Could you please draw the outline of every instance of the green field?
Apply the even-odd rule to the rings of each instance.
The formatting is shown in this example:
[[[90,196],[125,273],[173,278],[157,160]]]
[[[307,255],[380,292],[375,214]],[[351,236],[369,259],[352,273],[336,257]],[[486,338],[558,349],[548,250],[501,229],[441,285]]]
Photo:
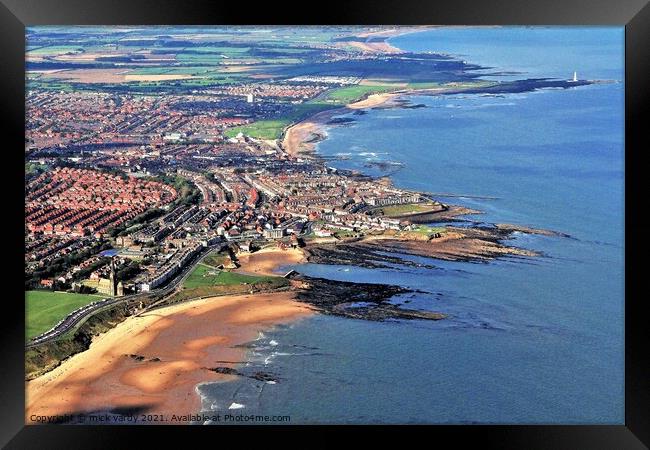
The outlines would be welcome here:
[[[420,225],[411,230],[411,231],[419,234],[428,235],[436,233],[443,233],[447,230],[446,229],[445,227],[433,227],[424,225]]]
[[[192,47],[186,50],[192,50],[192,52],[201,53],[214,53],[226,55],[247,53],[250,51],[250,47]],[[183,53],[182,49],[179,53]]]
[[[131,70],[126,74],[133,75],[148,75],[152,74],[155,75],[164,74],[168,73],[171,69],[171,67],[144,67]]]
[[[275,276],[255,276],[240,274],[234,272],[220,271],[204,264],[199,264],[193,271],[183,284],[183,289],[173,294],[168,300],[169,304],[195,298],[229,295],[248,294],[252,292],[273,290],[285,287],[289,285],[289,281],[283,277]]]
[[[263,276],[256,276],[244,275],[232,272],[221,271],[205,265],[199,264],[185,281],[182,287],[190,289],[207,286],[228,286],[246,284],[252,284],[265,281],[269,281],[279,277]]]
[[[171,74],[178,75],[178,74],[185,75],[189,75],[208,74],[212,73],[219,74],[215,70],[209,67],[201,66],[184,66],[182,67],[146,67],[135,69],[127,73],[126,75],[167,75]]]
[[[366,95],[371,95],[369,94],[387,92],[400,89],[400,87],[395,85],[385,84],[387,85],[358,85],[342,87],[329,91],[325,96],[326,99],[333,100],[339,103],[345,104],[353,102],[360,99]]]
[[[440,86],[442,87],[463,89],[468,89],[483,88],[500,84],[494,81],[477,79],[477,80],[468,81],[460,82],[449,82]]]
[[[26,337],[29,339],[38,335],[52,328],[57,322],[65,317],[69,313],[78,308],[94,301],[100,300],[103,296],[95,295],[75,294],[62,292],[42,291],[26,291]]]
[[[69,53],[79,53],[84,51],[83,47],[77,46],[49,46],[43,47],[30,49],[26,50],[28,55],[39,56],[49,56],[62,54]]]
[[[385,216],[398,216],[406,214],[416,213],[420,213],[432,211],[434,205],[431,203],[419,203],[415,204],[402,204],[386,206],[380,207]]]
[[[425,89],[436,88],[441,87],[441,84],[436,82],[411,82],[407,84],[408,89],[409,88],[416,89]]]
[[[240,131],[245,135],[255,138],[262,139],[276,139],[280,137],[284,128],[292,123],[290,119],[282,119],[280,120],[264,120],[252,123],[248,125],[240,126],[229,129],[224,133],[227,137],[235,137]]]
[[[225,265],[230,261],[230,259],[227,254],[214,251],[210,253],[203,259],[202,263],[206,265],[211,266],[215,268],[222,264]]]
[[[223,133],[228,137],[234,137],[240,132],[251,137],[261,139],[276,139],[280,138],[285,128],[293,123],[318,112],[333,108],[333,105],[317,101],[296,105],[296,109],[285,116],[277,119],[262,120],[246,125],[230,128]]]
[[[183,54],[181,53],[176,55],[176,60],[183,63],[191,63],[195,64],[198,63],[204,65],[218,65],[222,64],[225,60],[222,55],[212,54]]]

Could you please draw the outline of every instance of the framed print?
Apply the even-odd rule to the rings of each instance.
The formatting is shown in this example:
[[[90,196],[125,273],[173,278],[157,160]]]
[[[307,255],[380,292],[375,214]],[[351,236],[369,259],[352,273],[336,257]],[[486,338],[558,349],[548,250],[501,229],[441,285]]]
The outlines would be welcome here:
[[[5,196],[25,217],[15,256],[23,259],[25,285],[11,300],[20,311],[5,317],[5,343],[13,364],[3,387],[8,412],[3,440],[9,448],[26,448],[45,441],[56,447],[121,446],[124,432],[205,434],[220,427],[236,433],[262,429],[337,430],[366,425],[407,432],[413,429],[499,448],[642,448],[648,444],[648,369],[638,284],[640,163],[636,163],[644,122],[649,7],[641,1],[625,4],[539,3],[523,9],[507,3],[462,8],[418,5],[329,5],[318,17],[300,17],[298,5],[251,7],[195,1],[180,6],[170,2],[79,3],[9,2],[2,8],[5,67],[4,87],[8,184],[24,190]],[[5,285],[18,287],[8,270]]]

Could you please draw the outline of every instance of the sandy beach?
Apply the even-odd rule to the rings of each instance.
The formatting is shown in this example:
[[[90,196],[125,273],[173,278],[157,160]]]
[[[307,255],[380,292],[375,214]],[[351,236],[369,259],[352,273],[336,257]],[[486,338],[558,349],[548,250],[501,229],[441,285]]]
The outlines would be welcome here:
[[[220,361],[244,361],[246,348],[236,346],[254,340],[260,332],[276,325],[313,314],[311,306],[293,300],[295,293],[290,291],[255,295],[224,296],[192,301],[151,311],[138,316],[130,317],[106,333],[95,338],[89,349],[70,358],[54,370],[26,383],[26,423],[34,423],[34,415],[46,416],[116,410],[127,410],[132,413],[176,415],[197,414],[200,410],[200,400],[195,390],[196,385],[203,382],[232,379],[233,375],[216,374],[207,368],[218,366],[235,366]],[[301,260],[302,251],[272,249],[249,256],[250,266],[244,266],[246,270],[272,274],[277,265]]]
[[[304,153],[310,153],[314,151],[315,145],[318,141],[322,140],[326,134],[325,131],[326,124],[335,116],[339,114],[344,114],[349,111],[344,107],[321,112],[293,125],[286,129],[281,145],[285,152],[293,157],[297,157]]]
[[[414,26],[412,27],[403,27],[386,29],[378,31],[372,31],[359,33],[355,35],[360,38],[367,38],[367,42],[359,42],[349,41],[345,43],[366,52],[373,53],[403,53],[403,50],[400,49],[391,45],[385,40],[372,40],[370,39],[384,38],[388,38],[423,30],[431,28],[431,26]]]
[[[257,275],[283,275],[283,273],[278,272],[277,269],[282,266],[306,262],[305,256],[302,250],[298,249],[291,249],[281,250],[274,248],[265,249],[249,254],[241,254],[238,256],[241,266],[236,272],[245,272]]]
[[[336,109],[323,111],[307,118],[287,128],[284,134],[281,146],[287,154],[293,157],[306,156],[313,152],[317,143],[327,137],[327,131],[328,123],[333,117],[353,112],[358,110],[383,106],[392,106],[394,101],[404,95],[425,95],[438,94],[448,90],[454,90],[453,86],[448,87],[441,87],[414,89],[403,89],[393,92],[372,94],[363,99]]]
[[[359,109],[375,107],[386,103],[398,95],[395,93],[370,94],[367,98],[347,105],[343,107],[330,110],[323,111],[291,126],[286,130],[282,142],[282,147],[286,153],[293,157],[309,154],[314,151],[316,143],[326,137],[326,128],[328,123],[333,117],[349,113]]]

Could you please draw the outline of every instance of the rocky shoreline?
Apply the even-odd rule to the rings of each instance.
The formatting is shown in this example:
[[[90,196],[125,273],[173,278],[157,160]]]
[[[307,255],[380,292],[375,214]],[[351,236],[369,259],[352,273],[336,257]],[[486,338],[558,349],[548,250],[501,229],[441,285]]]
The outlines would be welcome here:
[[[371,235],[361,238],[322,244],[309,245],[304,249],[308,262],[335,265],[351,265],[367,268],[388,268],[395,264],[411,267],[433,268],[433,266],[404,259],[404,255],[422,256],[430,258],[451,261],[484,262],[501,257],[536,257],[542,255],[538,252],[508,245],[503,242],[512,239],[514,233],[534,234],[548,236],[571,237],[563,233],[507,224],[499,224],[492,226],[482,226],[464,227],[446,226],[445,231],[436,237],[421,236],[418,240],[396,233],[375,236]]]
[[[296,274],[291,279],[294,286],[298,289],[295,300],[314,306],[321,313],[372,321],[383,321],[393,319],[400,319],[411,320],[415,319],[428,320],[437,320],[444,319],[446,315],[435,312],[402,308],[398,305],[388,302],[392,297],[402,294],[413,293],[417,291],[398,286],[385,284],[360,283],[339,281]]]

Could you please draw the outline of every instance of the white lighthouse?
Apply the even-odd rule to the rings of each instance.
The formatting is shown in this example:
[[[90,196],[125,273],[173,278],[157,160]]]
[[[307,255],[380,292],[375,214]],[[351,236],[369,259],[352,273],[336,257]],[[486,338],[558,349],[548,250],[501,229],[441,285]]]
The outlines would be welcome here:
[[[577,82],[578,80],[577,76],[577,72],[575,70],[573,76],[572,80],[573,82]]]

